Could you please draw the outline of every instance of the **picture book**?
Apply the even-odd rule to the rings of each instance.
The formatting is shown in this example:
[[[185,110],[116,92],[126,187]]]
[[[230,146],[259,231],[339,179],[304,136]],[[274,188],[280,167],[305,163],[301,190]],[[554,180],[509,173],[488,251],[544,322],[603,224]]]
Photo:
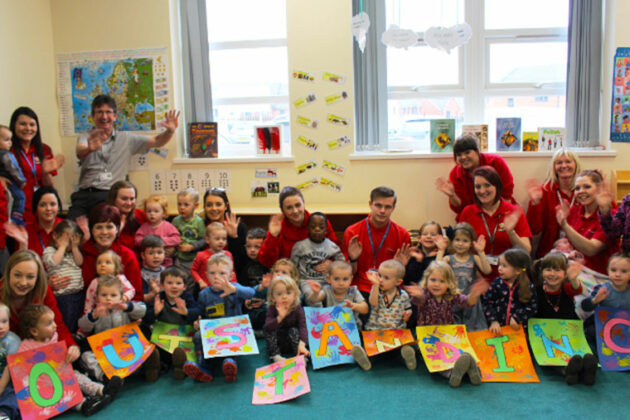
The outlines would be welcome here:
[[[189,124],[188,145],[188,153],[191,158],[214,158],[218,157],[218,144],[217,139],[218,131],[216,122],[194,122]]]
[[[475,136],[479,141],[479,148],[480,152],[488,152],[488,124],[463,124],[462,127],[462,135],[469,134]]]
[[[522,135],[522,151],[527,152],[533,152],[538,151],[539,147],[539,136],[538,132],[526,132],[524,131]]]
[[[521,118],[497,118],[496,123],[496,151],[521,151]]]
[[[430,149],[432,153],[452,153],[453,148],[453,144],[455,140],[455,119],[433,119],[430,124],[430,136],[431,142]]]
[[[539,127],[538,131],[539,143],[539,151],[554,151],[563,147],[565,147],[566,143],[565,128],[561,127]]]

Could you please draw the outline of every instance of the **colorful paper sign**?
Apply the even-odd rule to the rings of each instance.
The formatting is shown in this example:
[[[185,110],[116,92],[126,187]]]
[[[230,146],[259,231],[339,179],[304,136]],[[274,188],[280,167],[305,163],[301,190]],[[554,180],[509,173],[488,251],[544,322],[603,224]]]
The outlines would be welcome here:
[[[303,356],[299,356],[292,358],[283,360],[257,369],[255,375],[254,389],[253,391],[252,404],[256,405],[267,404],[273,404],[293,399],[310,392],[310,386],[306,370],[306,363]]]
[[[311,357],[314,369],[341,364],[354,363],[351,350],[353,346],[361,344],[356,322],[352,311],[346,307],[334,306],[335,307],[322,308],[304,307],[305,311]]]
[[[597,307],[595,314],[595,319],[597,331],[597,349],[599,357],[599,361],[603,370],[616,371],[621,371],[630,370],[630,310],[604,307]]]
[[[204,357],[206,359],[210,358],[231,356],[236,355],[247,355],[258,354],[259,352],[251,323],[247,315],[241,315],[232,317],[211,319],[205,319],[200,321],[201,335]]]
[[[592,353],[584,335],[583,326],[583,322],[579,320],[543,319],[530,318],[528,321],[528,333],[530,345],[535,358],[538,364],[542,366],[565,366],[571,357],[576,354],[582,355]]]
[[[328,146],[330,150],[335,150],[342,147],[347,146],[351,144],[351,139],[347,136],[343,136],[330,141],[328,141]]]
[[[292,77],[299,80],[307,81],[312,82],[315,80],[315,76],[311,73],[307,71],[299,70],[294,70],[292,74]]]
[[[190,325],[182,325],[172,324],[159,321],[154,323],[151,338],[151,342],[166,351],[172,354],[176,348],[180,347],[184,350],[189,361],[196,361],[193,339],[194,333],[194,328]]]
[[[417,327],[417,331],[418,345],[420,349],[427,367],[430,372],[437,372],[447,370],[453,368],[455,362],[464,351],[471,354],[476,361],[478,359],[469,341],[465,325],[436,325],[432,326],[427,326]]]
[[[71,365],[65,362],[67,350],[65,342],[56,342],[31,350],[7,356],[7,360],[10,373],[22,419],[26,420],[47,419],[57,415],[80,403],[84,399]]]
[[[407,344],[414,344],[415,341],[410,330],[406,329],[391,329],[389,330],[382,330],[362,331],[364,348],[368,356],[371,356],[387,352],[401,347]]]
[[[318,128],[319,124],[319,122],[318,121],[302,115],[298,115],[296,118],[296,122],[301,125],[305,127],[312,128]]]
[[[329,188],[335,192],[341,192],[342,188],[342,184],[340,184],[329,179],[321,176],[320,181],[320,185],[324,186]]]
[[[316,186],[319,184],[319,180],[315,177],[312,178],[299,184],[295,187],[302,191]]]
[[[124,378],[128,376],[136,370],[150,355],[154,350],[155,346],[148,341],[141,331],[137,323],[133,322],[128,324],[105,331],[88,337],[88,341],[92,350],[94,353],[98,362],[106,376],[110,378],[115,375]]]
[[[338,84],[342,84],[345,83],[345,77],[341,75],[330,72],[324,72],[322,76],[323,80]]]
[[[319,143],[316,142],[304,136],[299,135],[297,139],[297,142],[302,145],[308,148],[308,149],[312,149],[313,151],[317,151],[319,147]]]
[[[325,102],[327,105],[331,105],[347,99],[350,97],[346,91],[342,91],[340,92],[329,95],[325,97]]]
[[[313,169],[317,167],[317,165],[316,161],[312,160],[310,160],[300,165],[296,166],[296,171],[298,175],[304,173]]]
[[[329,113],[328,115],[327,113],[327,121],[333,124],[337,125],[348,126],[350,121],[349,119],[343,116],[338,115]]]
[[[345,174],[345,168],[344,166],[327,160],[323,160],[322,167],[322,168],[327,170],[335,174],[340,176],[344,176]]]
[[[487,330],[468,332],[468,337],[479,359],[479,366],[482,376],[482,381],[487,382],[540,382],[533,365],[524,331],[521,325],[516,332],[511,326],[503,326],[501,330],[501,335],[497,336]]]
[[[315,93],[311,93],[307,95],[307,96],[299,98],[294,101],[294,105],[296,108],[300,108],[313,102],[317,99]]]

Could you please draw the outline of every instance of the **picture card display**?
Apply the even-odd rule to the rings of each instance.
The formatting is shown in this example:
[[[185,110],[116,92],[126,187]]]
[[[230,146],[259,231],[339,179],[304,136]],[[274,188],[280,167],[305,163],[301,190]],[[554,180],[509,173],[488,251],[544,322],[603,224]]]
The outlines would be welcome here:
[[[541,366],[566,366],[570,358],[576,354],[583,355],[591,352],[590,348],[586,340],[584,333],[582,320],[543,319],[531,318],[528,321],[528,330],[529,342],[536,361]]]
[[[334,365],[354,363],[351,350],[353,346],[361,344],[359,335],[353,313],[349,308],[338,306],[324,308],[304,307],[308,332],[308,341],[314,370]]]
[[[597,347],[599,357],[599,361],[603,370],[612,371],[625,371],[630,370],[630,310],[604,307],[598,307],[595,312]]]
[[[153,326],[151,341],[153,343],[158,347],[172,354],[177,347],[182,348],[184,350],[189,361],[196,361],[193,339],[195,331],[192,325],[179,325],[156,321]]]
[[[252,405],[273,404],[293,399],[310,392],[310,385],[306,370],[306,362],[303,355],[287,359],[256,369],[254,387],[252,401]]]
[[[200,326],[201,336],[204,358],[208,359],[211,358],[241,355],[250,355],[259,353],[258,347],[248,315],[240,315],[240,316],[211,319],[204,319],[200,320]]]
[[[363,338],[364,348],[368,356],[371,356],[383,353],[402,347],[403,345],[416,343],[410,330],[406,329],[391,329],[389,330],[377,330],[367,331],[365,330],[361,332]]]

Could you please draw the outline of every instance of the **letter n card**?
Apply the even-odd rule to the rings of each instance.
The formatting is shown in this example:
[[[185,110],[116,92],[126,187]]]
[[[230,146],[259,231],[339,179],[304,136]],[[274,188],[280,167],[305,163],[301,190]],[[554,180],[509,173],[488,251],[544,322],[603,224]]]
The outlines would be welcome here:
[[[528,333],[530,345],[535,359],[540,366],[566,366],[571,357],[576,354],[583,355],[591,352],[590,348],[586,340],[583,329],[583,322],[579,320],[547,319],[542,319],[530,318],[528,321]]]
[[[391,329],[389,330],[382,330],[362,331],[362,335],[364,344],[364,348],[368,356],[371,356],[387,352],[401,347],[407,344],[415,344],[415,341],[410,330],[406,329]]]
[[[360,345],[360,339],[353,313],[350,309],[340,306],[324,308],[304,307],[308,332],[308,337],[313,366],[313,370],[334,365],[354,363],[351,350],[353,345]]]
[[[598,307],[595,313],[595,319],[597,331],[597,349],[599,357],[599,361],[603,370],[616,371],[623,371],[630,370],[630,310],[604,307]]]
[[[252,400],[252,404],[256,405],[265,404],[273,404],[289,400],[310,392],[310,386],[306,370],[306,363],[303,355],[278,362],[256,369],[254,387]]]
[[[455,362],[463,352],[467,352],[477,361],[479,361],[469,341],[465,325],[434,325],[417,327],[417,331],[418,345],[420,349],[427,367],[430,372],[437,372],[447,370],[453,368]]]
[[[180,347],[184,350],[189,361],[196,361],[193,339],[194,335],[194,328],[190,325],[182,325],[172,324],[158,321],[154,323],[151,338],[151,342],[160,348],[172,354],[176,348]]]
[[[231,356],[238,355],[251,355],[259,353],[258,347],[248,315],[243,315],[232,317],[200,320],[201,336],[204,358],[210,358]]]

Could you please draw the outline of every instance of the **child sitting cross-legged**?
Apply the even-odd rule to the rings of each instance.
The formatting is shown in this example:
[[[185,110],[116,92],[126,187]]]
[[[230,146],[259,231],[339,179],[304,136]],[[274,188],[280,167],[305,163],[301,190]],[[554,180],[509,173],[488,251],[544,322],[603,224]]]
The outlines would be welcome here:
[[[24,338],[17,352],[21,352],[37,348],[52,343],[56,343],[58,339],[53,311],[45,305],[37,304],[26,306],[19,315],[19,322],[21,333]],[[85,375],[75,370],[74,372],[81,391],[86,397],[81,403],[76,406],[77,410],[81,411],[84,415],[89,416],[100,410],[113,401],[122,384],[122,379],[117,376],[113,376],[106,385],[93,381]]]

